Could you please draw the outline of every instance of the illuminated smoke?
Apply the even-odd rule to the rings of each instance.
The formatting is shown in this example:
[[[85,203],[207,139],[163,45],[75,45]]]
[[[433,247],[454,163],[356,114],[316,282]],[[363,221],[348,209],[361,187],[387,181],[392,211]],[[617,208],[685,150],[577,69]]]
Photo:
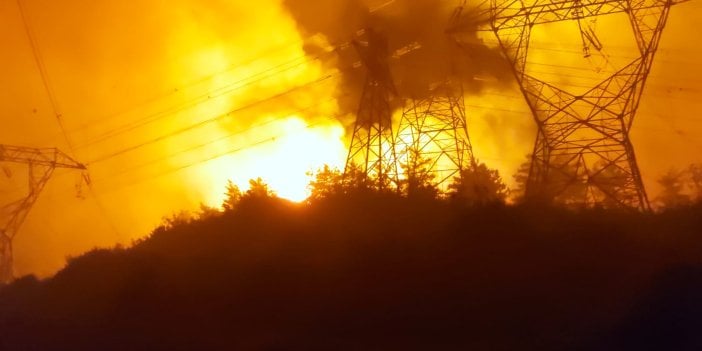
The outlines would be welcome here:
[[[386,37],[394,57],[390,63],[394,80],[400,95],[404,97],[423,97],[431,85],[442,81],[452,74],[462,79],[467,93],[479,93],[488,80],[503,84],[511,79],[509,68],[497,49],[481,45],[477,31],[473,33],[473,45],[459,49],[445,34],[456,6],[452,2],[429,0],[342,0],[321,2],[313,0],[284,0],[284,4],[296,20],[303,33],[307,36],[322,34],[332,45],[342,46],[353,39],[357,32],[365,28],[372,28]],[[339,50],[339,59],[329,63],[344,72],[342,91],[353,93],[349,97],[341,100],[343,108],[350,112],[354,111],[358,100],[357,95],[362,88],[364,71],[350,69],[358,59],[352,48]],[[307,45],[307,52],[314,53],[319,49],[313,45]]]

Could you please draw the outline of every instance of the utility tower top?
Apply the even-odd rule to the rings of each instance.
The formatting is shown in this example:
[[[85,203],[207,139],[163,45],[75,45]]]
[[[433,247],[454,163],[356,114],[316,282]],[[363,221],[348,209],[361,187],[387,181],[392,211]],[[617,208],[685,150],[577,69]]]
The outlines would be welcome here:
[[[359,32],[360,36],[351,42],[356,50],[363,64],[367,70],[368,77],[376,84],[380,85],[394,96],[397,96],[397,90],[392,78],[390,70],[389,61],[391,55],[387,38],[381,33],[370,27]]]
[[[0,283],[10,282],[13,278],[13,261],[12,242],[31,209],[56,168],[62,168],[80,170],[86,170],[85,166],[59,150],[55,148],[36,148],[6,145],[0,144],[0,163],[12,163],[26,165],[28,169],[28,193],[21,199],[0,207],[0,256]]]
[[[7,162],[25,164],[30,164],[36,166],[41,166],[86,170],[86,166],[80,163],[56,148],[38,148],[4,145],[0,144],[0,162]]]
[[[632,10],[643,10],[669,6],[691,1],[689,0],[565,0],[558,1],[536,0],[527,1],[519,0],[493,0],[484,2],[473,11],[466,11],[465,5],[459,7],[454,18],[453,26],[447,30],[451,33],[456,33],[477,28],[481,30],[492,31],[496,29],[505,29],[516,28],[526,25],[531,26],[562,21],[577,20],[592,17],[625,12]],[[518,17],[519,21],[512,21]]]

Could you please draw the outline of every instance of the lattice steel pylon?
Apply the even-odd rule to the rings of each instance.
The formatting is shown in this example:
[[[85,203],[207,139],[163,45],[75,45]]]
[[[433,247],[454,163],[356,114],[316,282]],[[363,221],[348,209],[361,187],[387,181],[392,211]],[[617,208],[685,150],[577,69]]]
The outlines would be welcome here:
[[[462,170],[474,164],[473,152],[468,133],[462,84],[449,79],[430,89],[428,97],[420,99],[410,99],[404,110],[397,137],[398,157],[402,162],[409,164],[413,162],[412,158],[417,157],[427,161],[426,170],[433,178],[432,180],[440,191],[447,191],[449,185],[456,177],[460,176]]]
[[[503,52],[512,65],[514,74],[536,121],[538,130],[527,187],[527,197],[571,205],[585,206],[626,207],[649,211],[650,207],[629,135],[671,6],[687,0],[527,0],[493,0],[489,15],[490,30],[496,35]],[[575,94],[529,75],[526,70],[531,33],[534,26],[561,21],[580,21],[587,18],[616,13],[626,14],[632,27],[639,53],[637,58],[584,93]],[[590,31],[580,27],[583,40],[598,46],[599,42]],[[460,26],[452,29],[456,34],[461,32]]]
[[[20,228],[34,204],[56,168],[63,168],[85,170],[85,166],[55,148],[33,148],[4,145],[0,145],[0,163],[8,163],[23,164],[28,166],[28,194],[21,199],[0,207],[1,216],[0,221],[0,283],[7,283],[13,280],[13,260],[12,243]]]
[[[366,78],[358,109],[344,174],[349,174],[355,167],[367,177],[378,181],[379,186],[383,187],[398,183],[397,159],[395,152],[395,142],[393,130],[392,109],[391,100],[397,96],[397,91],[392,79],[388,61],[390,56],[387,40],[379,33],[371,29],[365,29],[363,33],[363,40],[354,40],[353,45],[357,51],[367,71]]]
[[[449,185],[455,178],[460,176],[463,169],[476,165],[468,131],[464,98],[463,84],[456,76],[453,55],[447,59],[449,71],[445,80],[429,88],[425,98],[415,98],[409,99],[405,107],[396,138],[398,159],[409,167],[418,161],[412,158],[420,158],[427,162],[425,171],[430,175],[435,186],[442,192],[448,191]],[[453,26],[459,18],[460,11],[455,11],[450,19],[449,28]],[[405,177],[411,176],[405,173]]]

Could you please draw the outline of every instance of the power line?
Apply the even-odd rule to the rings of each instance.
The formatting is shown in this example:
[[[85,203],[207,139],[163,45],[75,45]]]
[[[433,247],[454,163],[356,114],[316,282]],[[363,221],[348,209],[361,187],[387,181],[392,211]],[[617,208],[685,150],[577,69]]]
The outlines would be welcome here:
[[[307,40],[305,39],[292,41],[275,47],[264,50],[264,52],[254,55],[245,60],[230,65],[223,70],[198,78],[183,85],[169,90],[161,95],[145,99],[135,105],[129,107],[122,111],[110,115],[97,121],[85,123],[71,130],[70,132],[76,132],[90,127],[97,123],[103,123],[107,121],[131,112],[139,108],[159,101],[167,98],[175,94],[186,90],[191,87],[201,84],[213,79],[218,76],[230,72],[268,57],[272,53],[282,50],[283,48],[298,44]]]
[[[603,81],[603,79],[596,77],[591,77],[580,75],[576,75],[557,72],[551,72],[535,70],[529,70],[529,74],[543,75],[547,75],[551,76],[571,78],[590,81],[595,83],[599,83]],[[699,99],[691,99],[680,97],[672,97],[667,95],[659,94],[652,94],[650,93],[646,96],[663,96],[676,99],[682,100],[686,100],[692,102],[699,102]],[[592,85],[580,85],[572,83],[566,82],[559,83],[559,84],[583,88],[592,88]],[[665,89],[666,86],[655,84],[647,83],[646,87],[650,88]]]
[[[63,116],[56,97],[51,85],[47,69],[45,64],[35,36],[30,25],[27,15],[21,0],[16,1],[18,7],[23,25],[36,63],[46,92],[59,127],[72,156],[75,156],[75,148],[70,138],[63,121]],[[105,218],[115,234],[119,237],[121,236],[114,223],[108,215],[105,209],[90,183],[87,184],[89,191],[93,198],[97,208],[101,215]]]
[[[112,129],[110,131],[98,136],[92,140],[79,146],[82,148],[90,146],[152,123],[181,111],[194,107],[218,97],[226,95],[242,89],[253,84],[272,77],[310,62],[318,60],[322,57],[318,56],[310,58],[306,56],[302,56],[270,68],[224,86],[208,92],[177,106],[146,117],[146,118],[126,124],[120,127]]]
[[[107,177],[101,178],[100,181],[105,179],[110,178],[152,165],[162,162],[175,157],[181,155],[216,144],[220,142],[231,138],[274,123],[293,117],[298,113],[310,110],[318,105],[312,105],[283,117],[274,118],[264,122],[245,129],[230,133],[213,140],[195,145],[170,154],[164,157],[160,157],[135,166],[124,169],[116,173],[112,173]],[[337,114],[333,116],[325,118],[325,120],[335,120],[343,114]]]
[[[110,155],[106,155],[97,160],[89,163],[94,164],[133,150],[140,148],[149,144],[154,143],[199,127],[217,120],[231,115],[259,104],[278,98],[309,86],[315,85],[334,77],[333,73],[321,78],[293,88],[286,91],[249,104],[236,109],[224,114],[209,119],[165,135],[160,136],[144,143],[120,150]],[[296,110],[296,112],[300,112],[311,109],[319,104],[317,101],[316,104],[305,108]],[[355,69],[355,67],[349,67],[337,70],[336,74],[350,70]],[[234,134],[242,133],[254,127],[252,127]],[[274,119],[263,124],[274,123]],[[328,100],[339,98],[338,96],[327,99]],[[212,143],[208,143],[203,146]]]
[[[281,63],[208,92],[169,109],[148,116],[146,120],[142,120],[134,121],[110,131],[87,143],[77,146],[83,148],[103,141],[109,138],[137,128],[191,107],[198,105],[214,98],[220,97],[253,84],[295,68],[306,63],[319,60],[323,60],[328,55],[332,54],[334,50],[326,50],[314,56],[302,55]],[[158,100],[172,95],[177,92],[186,90],[190,87],[204,82],[224,73],[234,70],[242,65],[249,64],[265,58],[272,53],[294,44],[304,42],[313,37],[308,35],[308,37],[284,44],[272,49],[268,50],[263,54],[255,56],[247,61],[231,65],[226,69],[222,71],[208,75],[182,87],[174,89],[172,93],[166,94],[164,96],[151,99],[124,112],[114,114],[109,117],[101,119],[95,122],[86,123],[70,131],[75,132],[88,128],[97,124],[101,124],[132,111],[139,107]],[[226,89],[237,84],[240,85],[230,89]],[[336,44],[335,48],[339,48]],[[253,79],[260,76],[260,78]]]
[[[546,46],[541,43],[530,43],[529,48],[532,49],[553,52],[557,52],[561,53],[574,55],[582,57],[583,53],[582,50],[577,50],[575,49],[571,50]],[[687,65],[693,66],[698,66],[701,64],[696,61],[691,61],[677,60],[675,61],[667,59],[658,59],[657,62],[662,63],[681,63]],[[638,59],[640,57],[633,55],[608,55],[608,57],[613,58],[632,60]],[[498,46],[499,42],[494,39],[485,39],[484,42],[489,44],[493,46]],[[662,56],[666,55],[666,50],[662,50]],[[633,46],[630,50],[634,51],[636,50]],[[555,44],[556,46],[563,45],[562,43],[558,43],[560,44]]]
[[[44,87],[56,119],[66,143],[70,150],[72,155],[74,155],[75,151],[72,143],[69,137],[63,122],[63,117],[57,100],[54,93],[44,61],[33,31],[31,27],[23,5],[21,0],[16,0],[23,26],[28,39],[28,41]]]
[[[292,88],[288,90],[237,108],[226,113],[207,119],[186,127],[177,130],[167,134],[164,134],[152,139],[102,156],[87,163],[90,165],[101,162],[144,147],[170,138],[204,126],[210,124],[239,112],[246,110],[261,104],[290,94],[306,88],[323,82],[347,71],[357,69],[353,66],[349,67],[337,69],[333,74],[329,74],[315,80]]]
[[[106,160],[135,150],[154,143],[162,141],[167,139],[187,132],[215,122],[231,115],[245,110],[261,104],[281,97],[327,80],[333,77],[333,75],[327,75],[319,79],[292,88],[286,91],[251,103],[230,111],[224,114],[213,117],[174,131],[144,142],[128,147],[100,157],[87,163],[91,165],[102,162]]]
[[[273,137],[263,139],[251,144],[242,147],[232,148],[223,152],[215,154],[204,159],[182,165],[164,172],[153,175],[132,181],[125,185],[118,187],[111,187],[107,193],[127,187],[134,186],[143,182],[156,179],[164,176],[182,171],[193,167],[199,165],[213,161],[220,158],[234,154],[266,144],[273,142],[288,135],[289,134],[281,134]],[[307,124],[305,128],[310,129],[323,123],[321,122],[315,122],[317,123]],[[102,181],[110,177],[106,177],[99,180]]]
[[[533,61],[527,61],[527,64],[541,66],[556,68],[561,68],[565,69],[582,71],[587,72],[593,72],[592,68],[580,67],[566,65],[562,65],[546,63]],[[681,80],[697,83],[697,80],[688,78],[680,77],[675,78],[676,81]],[[653,74],[649,74],[649,78],[655,79],[660,78],[664,78],[670,80],[670,76],[664,77]],[[659,87],[664,88],[667,86],[658,84],[652,84]]]

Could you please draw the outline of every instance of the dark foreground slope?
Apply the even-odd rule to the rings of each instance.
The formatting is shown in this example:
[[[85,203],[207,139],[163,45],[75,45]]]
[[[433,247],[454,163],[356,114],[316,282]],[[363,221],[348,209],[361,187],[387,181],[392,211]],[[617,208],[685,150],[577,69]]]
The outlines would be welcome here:
[[[540,350],[702,350],[702,209],[692,208],[655,216],[597,211],[576,214],[557,210],[499,207],[470,209],[436,201],[413,201],[391,197],[373,196],[329,200],[305,207],[264,199],[242,203],[236,212],[158,232],[129,249],[97,250],[72,260],[65,269],[46,282],[27,277],[0,291],[0,347],[5,350]]]

